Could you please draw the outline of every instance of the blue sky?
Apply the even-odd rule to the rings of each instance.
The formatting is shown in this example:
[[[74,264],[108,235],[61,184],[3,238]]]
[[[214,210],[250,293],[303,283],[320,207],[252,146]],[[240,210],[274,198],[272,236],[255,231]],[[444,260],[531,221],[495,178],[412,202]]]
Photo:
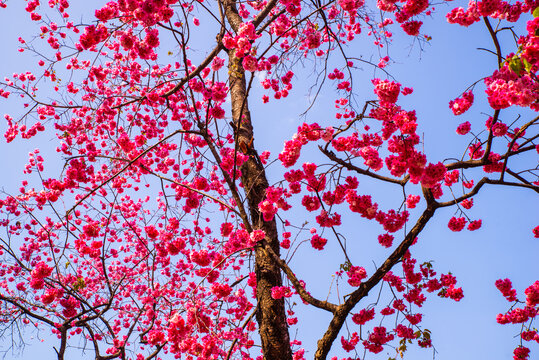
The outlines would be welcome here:
[[[452,233],[446,226],[455,209],[442,209],[422,233],[418,245],[411,250],[420,262],[432,260],[439,272],[453,272],[464,290],[465,298],[458,303],[432,296],[421,310],[424,315],[423,327],[432,330],[437,360],[484,358],[495,360],[510,359],[517,340],[518,326],[498,325],[495,320],[496,314],[507,310],[509,305],[493,285],[496,279],[510,277],[521,298],[525,288],[539,278],[537,263],[539,244],[530,231],[539,224],[537,195],[529,191],[492,187],[485,188],[476,198],[470,216],[483,219],[483,228],[475,232]],[[418,43],[410,44],[410,38],[397,35],[390,53],[395,62],[388,69],[402,85],[414,87],[415,91],[400,103],[404,108],[417,110],[421,130],[424,134],[425,151],[432,162],[461,155],[469,139],[455,134],[456,125],[467,120],[471,122],[473,130],[482,130],[488,111],[481,83],[475,89],[476,103],[465,115],[458,118],[452,115],[447,104],[475,81],[491,73],[497,63],[494,56],[477,48],[492,47],[487,31],[482,22],[467,29],[448,24],[440,17],[456,3],[448,5],[440,5],[433,19],[426,19],[422,31],[432,36],[432,40],[424,45],[424,51],[420,51]],[[264,105],[257,101],[251,101],[258,149],[269,149],[275,157],[282,149],[283,142],[290,138],[302,121],[325,123],[332,118],[334,94],[327,88],[321,95],[318,102],[304,118],[299,118],[308,104],[307,89],[301,85],[309,82],[309,73],[298,71],[294,89],[288,99]],[[303,247],[290,264],[313,292],[321,297],[328,293],[332,275],[343,260],[335,244],[329,244],[325,253]],[[20,27],[28,18],[21,18],[21,5],[12,2],[8,8],[1,11],[4,51],[1,66],[4,75],[32,68],[36,61],[30,54],[17,53],[17,36],[35,33],[31,27]],[[8,193],[17,190],[27,155],[37,144],[47,156],[54,158],[50,137],[44,133],[30,143],[18,140],[11,144],[0,143],[0,151],[5,155],[4,170],[0,175],[0,182]],[[374,268],[370,260],[383,258],[388,253],[377,244],[376,239],[379,229],[343,214],[350,252],[371,274]],[[298,335],[307,350],[306,358],[312,357],[314,346],[329,322],[328,315],[311,309],[298,312],[301,324]],[[40,344],[28,334],[25,339],[29,345],[18,359],[55,359],[55,354],[44,331],[45,341]],[[373,76],[373,69],[365,66],[357,75],[355,91],[359,98],[374,99],[369,79]],[[378,184],[362,180],[365,192],[385,192],[380,202],[394,205],[400,189],[386,188],[380,189]],[[411,348],[407,358],[418,360],[434,358],[432,351]],[[273,165],[268,171],[270,182],[279,180],[280,165]],[[368,353],[366,359],[386,359],[395,352],[388,348],[377,356]],[[2,101],[2,112],[17,112],[9,101]],[[517,109],[505,113],[508,119],[518,113],[530,117],[530,112]],[[332,355],[345,356],[337,339]],[[362,52],[362,41],[350,46],[350,52]],[[84,357],[74,348],[71,353],[74,358],[91,358],[91,351]],[[503,53],[514,51],[510,42],[506,40]],[[320,156],[313,151],[306,151],[306,158]],[[531,346],[533,359],[539,351],[538,346]],[[255,97],[260,98],[261,88],[255,87]],[[6,125],[2,122],[0,130],[3,134]],[[537,156],[525,160],[537,162]],[[358,305],[358,311],[369,302]],[[6,358],[13,358],[10,352]]]

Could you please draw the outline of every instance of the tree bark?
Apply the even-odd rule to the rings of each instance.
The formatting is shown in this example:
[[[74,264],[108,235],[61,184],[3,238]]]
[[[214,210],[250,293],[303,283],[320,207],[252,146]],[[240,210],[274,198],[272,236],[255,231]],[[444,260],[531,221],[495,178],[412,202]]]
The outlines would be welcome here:
[[[248,105],[245,72],[241,64],[241,59],[236,57],[234,51],[229,51],[229,74],[233,121],[235,129],[236,149],[245,153],[249,158],[241,167],[241,179],[247,199],[253,229],[261,229],[266,233],[265,240],[276,254],[280,254],[280,247],[275,219],[265,222],[257,206],[264,198],[266,190],[269,186],[263,165],[253,145],[254,134]],[[257,282],[257,310],[256,314],[262,346],[263,355],[265,360],[292,360],[292,355],[283,299],[273,299],[271,295],[272,288],[276,286],[282,286],[282,281],[280,269],[267,252],[263,251],[262,246],[256,246],[255,251],[255,270]]]

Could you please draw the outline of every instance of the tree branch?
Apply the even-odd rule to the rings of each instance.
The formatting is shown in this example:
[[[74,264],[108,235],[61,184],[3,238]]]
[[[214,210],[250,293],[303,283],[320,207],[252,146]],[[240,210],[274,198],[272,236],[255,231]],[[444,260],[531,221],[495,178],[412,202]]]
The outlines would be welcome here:
[[[376,286],[393,266],[399,262],[422,230],[435,213],[437,206],[432,202],[424,211],[414,226],[408,233],[402,242],[367,281],[363,282],[348,298],[342,305],[339,305],[324,335],[318,342],[318,346],[314,358],[316,360],[325,360],[331,347],[342,327],[350,312],[360,300],[367,296],[370,290]]]
[[[303,287],[291,269],[271,248],[264,240],[263,246],[264,250],[269,254],[282,270],[293,285],[296,291],[304,301],[318,308],[323,309],[332,313],[336,312],[339,306],[327,301],[323,301],[315,298]]]

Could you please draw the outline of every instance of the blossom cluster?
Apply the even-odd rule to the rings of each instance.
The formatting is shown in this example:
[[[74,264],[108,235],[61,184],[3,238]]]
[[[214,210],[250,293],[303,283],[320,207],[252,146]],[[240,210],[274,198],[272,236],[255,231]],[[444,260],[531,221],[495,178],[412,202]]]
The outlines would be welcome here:
[[[275,99],[288,98],[300,74],[295,64],[319,60],[365,32],[379,49],[391,43],[393,26],[411,36],[419,36],[432,8],[428,0],[377,0],[376,5],[384,17],[376,21],[364,0],[339,0],[321,8],[299,0],[237,2],[237,9],[222,16],[225,22],[204,62],[197,65],[189,34],[204,33],[204,17],[194,16],[206,4],[163,0],[113,0],[94,12],[97,21],[75,25],[69,20],[67,0],[49,0],[49,7],[59,11],[60,22],[49,20],[39,0],[26,1],[26,10],[41,29],[35,41],[43,40],[51,55],[40,58],[38,64],[43,73],[19,72],[4,80],[0,94],[5,99],[20,95],[28,112],[17,120],[6,114],[6,140],[27,139],[47,130],[56,132],[57,152],[67,160],[57,178],[45,178],[43,155],[32,151],[24,175],[34,174],[41,188],[24,180],[18,194],[0,200],[1,226],[22,245],[15,250],[0,248],[0,273],[4,294],[54,322],[53,334],[71,337],[78,335],[105,346],[105,357],[123,353],[128,345],[137,351],[137,359],[144,359],[142,352],[162,349],[178,358],[252,358],[255,300],[263,290],[270,301],[296,296],[289,286],[272,286],[270,291],[250,268],[251,255],[268,241],[287,250],[293,245],[290,222],[284,218],[281,239],[270,239],[259,226],[278,220],[280,211],[304,209],[315,225],[297,238],[321,253],[333,240],[344,241],[339,226],[350,218],[376,222],[382,229],[376,239],[386,249],[401,241],[406,224],[417,216],[412,209],[432,206],[448,192],[469,191],[475,183],[462,171],[424,155],[417,111],[398,106],[399,96],[411,94],[413,90],[389,79],[373,79],[374,100],[368,102],[363,111],[354,107],[353,83],[354,62],[347,58],[341,67],[323,69],[320,74],[337,92],[335,117],[325,122],[302,123],[278,157],[286,171],[281,181],[266,187],[265,166],[273,160],[269,152],[258,153],[253,144],[238,141],[251,127],[247,98],[242,99],[242,117],[230,119],[231,87],[253,76]],[[341,338],[342,349],[352,352],[360,342],[369,352],[380,353],[395,337],[431,347],[430,334],[418,330],[424,317],[419,311],[430,293],[460,302],[464,293],[451,273],[437,275],[430,263],[420,264],[407,252],[398,260],[403,272],[388,271],[383,278],[394,295],[380,310],[373,304],[349,316],[363,330]],[[484,79],[487,100],[494,111],[516,105],[538,110],[539,90],[535,76],[539,65],[538,19],[528,21],[525,35],[518,39],[518,53],[503,57],[499,69]],[[449,12],[448,21],[468,26],[484,17],[512,21],[537,6],[532,2],[510,4],[500,0],[483,0]],[[531,127],[520,129],[509,120],[493,116],[484,124],[496,142],[507,141],[509,151],[539,151]],[[525,290],[525,304],[498,316],[498,323],[523,324],[522,341],[539,341],[538,333],[524,324],[538,315],[539,289],[538,281]],[[478,135],[469,145],[470,165],[487,174],[503,172],[508,154],[496,153]],[[403,187],[405,195],[389,208],[371,192],[368,182],[360,182],[362,176]],[[469,193],[447,225],[454,232],[481,227],[481,220],[471,221],[463,212],[474,207]],[[342,268],[349,286],[361,289],[368,286],[366,268],[350,261]],[[44,80],[57,91],[63,86],[59,102],[42,103],[36,94]],[[448,105],[456,116],[471,108],[475,95],[469,90]],[[299,162],[308,145],[319,147],[330,160],[329,166],[320,160]],[[509,279],[496,281],[496,286],[509,302],[519,300]],[[158,58],[167,45],[165,32],[179,42],[169,61]],[[7,303],[3,315],[16,315],[28,322],[27,313]],[[245,177],[255,166],[261,186],[249,188]],[[58,214],[58,204],[74,205],[65,215],[50,218],[45,212]],[[523,345],[514,350],[515,359],[529,358],[529,350]],[[457,127],[457,134],[469,134],[473,125],[467,121]],[[62,86],[60,64],[74,76]],[[295,326],[299,320],[289,308],[285,325]],[[375,67],[388,67],[392,59],[384,54]],[[240,59],[241,66],[227,65],[226,57]],[[109,329],[101,334],[87,335],[87,329]],[[304,349],[294,351],[293,360],[303,359]],[[36,48],[20,38],[21,50]],[[378,314],[381,319],[372,330],[367,328]],[[390,328],[386,317],[393,315],[398,319]],[[420,187],[425,197],[407,193]],[[405,244],[418,241],[405,235]]]

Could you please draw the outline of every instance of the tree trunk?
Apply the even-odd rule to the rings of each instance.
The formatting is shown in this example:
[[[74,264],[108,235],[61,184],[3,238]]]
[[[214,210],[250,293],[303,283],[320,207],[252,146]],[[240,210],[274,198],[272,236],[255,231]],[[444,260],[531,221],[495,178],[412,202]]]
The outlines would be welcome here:
[[[233,121],[236,129],[235,135],[236,137],[237,151],[245,152],[250,158],[241,166],[241,179],[247,199],[252,224],[254,229],[262,229],[266,235],[265,239],[275,253],[279,254],[280,250],[277,228],[275,220],[265,222],[257,206],[264,198],[265,192],[269,185],[266,177],[265,170],[253,145],[253,129],[247,99],[245,72],[241,64],[241,59],[236,58],[234,50],[229,52],[229,74]],[[280,269],[272,260],[269,254],[257,246],[255,250],[255,270],[257,282],[257,311],[256,315],[265,360],[287,360],[292,359],[292,354],[283,299],[273,299],[271,295],[272,288],[276,286],[282,286],[282,281]]]

